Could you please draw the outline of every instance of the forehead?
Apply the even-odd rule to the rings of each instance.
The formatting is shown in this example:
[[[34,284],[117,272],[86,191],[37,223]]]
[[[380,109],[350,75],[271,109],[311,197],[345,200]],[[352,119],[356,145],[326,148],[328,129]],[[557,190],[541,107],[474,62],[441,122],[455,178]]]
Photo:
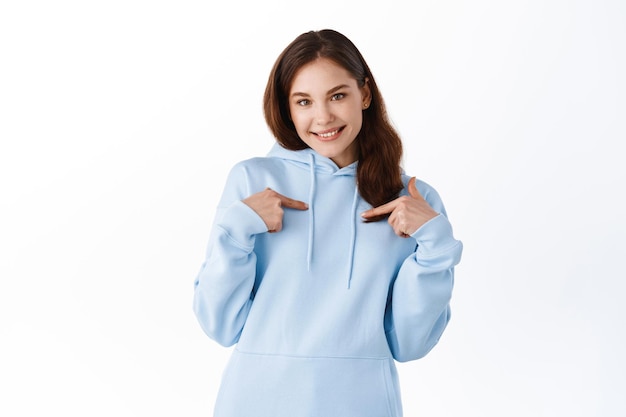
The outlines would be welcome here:
[[[331,60],[324,58],[320,58],[305,65],[297,71],[293,79],[290,93],[297,92],[308,92],[321,91],[325,92],[332,88],[343,84],[356,87],[357,83],[355,78],[343,67]]]

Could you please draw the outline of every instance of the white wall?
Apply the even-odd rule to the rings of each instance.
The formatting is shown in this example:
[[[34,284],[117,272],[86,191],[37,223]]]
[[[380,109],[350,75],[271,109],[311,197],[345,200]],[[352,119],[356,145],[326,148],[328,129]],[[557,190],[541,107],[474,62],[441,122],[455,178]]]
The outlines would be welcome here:
[[[464,259],[457,269],[452,322],[438,347],[422,361],[399,365],[407,416],[604,416],[624,416],[626,408],[624,269],[626,220],[624,151],[626,103],[626,4],[620,0],[440,1],[397,2],[320,0],[306,3],[273,0],[258,2],[145,1],[136,0],[92,2],[62,0],[5,2],[0,6],[0,332],[0,414],[10,416],[56,415],[75,416],[209,416],[223,366],[230,352],[207,339],[191,312],[192,284],[201,262],[216,201],[230,165],[241,159],[266,153],[272,142],[261,116],[261,98],[272,62],[287,43],[303,31],[332,27],[351,37],[368,60],[406,146],[405,169],[435,186],[446,203],[457,236],[465,243]]]

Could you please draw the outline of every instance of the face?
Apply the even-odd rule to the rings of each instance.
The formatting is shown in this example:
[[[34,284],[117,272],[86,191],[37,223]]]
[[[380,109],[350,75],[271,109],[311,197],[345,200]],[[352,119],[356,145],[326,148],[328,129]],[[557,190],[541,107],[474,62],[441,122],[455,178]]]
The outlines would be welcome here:
[[[289,108],[292,121],[300,138],[311,148],[321,155],[330,158],[340,169],[357,160],[357,145],[355,140],[362,126],[362,112],[370,103],[370,91],[366,81],[365,87],[359,87],[356,81],[347,70],[332,61],[322,58],[314,61],[304,66],[296,73],[289,94]]]

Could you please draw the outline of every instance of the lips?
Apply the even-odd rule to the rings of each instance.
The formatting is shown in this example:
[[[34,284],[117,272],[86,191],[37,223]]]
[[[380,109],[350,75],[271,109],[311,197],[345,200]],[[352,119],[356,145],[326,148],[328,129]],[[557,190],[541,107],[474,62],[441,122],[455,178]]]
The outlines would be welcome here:
[[[344,128],[345,126],[344,127],[336,128],[331,130],[327,130],[322,132],[312,132],[322,140],[328,140],[333,139],[338,135],[339,135]]]

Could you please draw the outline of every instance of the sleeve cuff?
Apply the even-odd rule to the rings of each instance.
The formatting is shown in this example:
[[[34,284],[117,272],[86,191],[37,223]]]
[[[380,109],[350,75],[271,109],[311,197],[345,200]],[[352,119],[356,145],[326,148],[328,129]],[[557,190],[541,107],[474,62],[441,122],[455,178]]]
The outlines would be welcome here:
[[[411,236],[418,242],[418,247],[417,252],[427,257],[437,255],[461,243],[455,239],[453,235],[452,227],[446,216],[440,214],[424,224],[416,231]]]
[[[243,246],[253,246],[252,242],[254,235],[266,232],[267,226],[259,215],[247,205],[241,201],[236,201],[224,211],[223,215],[217,225],[222,228],[231,238]]]

